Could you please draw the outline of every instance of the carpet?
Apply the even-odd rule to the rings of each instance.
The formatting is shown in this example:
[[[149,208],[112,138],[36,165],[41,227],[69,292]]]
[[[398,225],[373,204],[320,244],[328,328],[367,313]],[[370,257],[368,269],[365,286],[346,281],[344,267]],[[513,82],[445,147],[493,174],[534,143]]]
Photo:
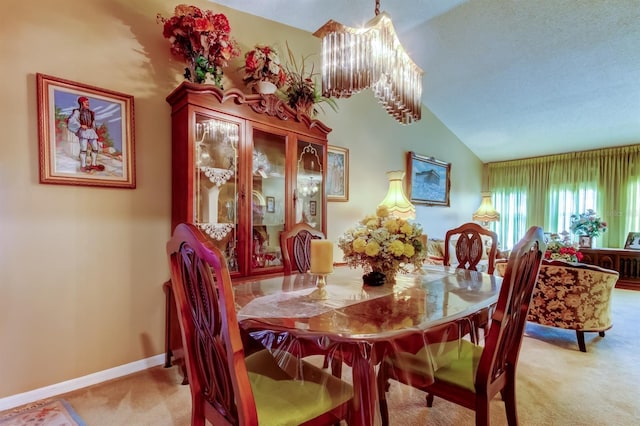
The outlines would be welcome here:
[[[85,422],[80,418],[68,402],[62,399],[53,399],[24,407],[18,408],[0,417],[0,426],[86,426]]]

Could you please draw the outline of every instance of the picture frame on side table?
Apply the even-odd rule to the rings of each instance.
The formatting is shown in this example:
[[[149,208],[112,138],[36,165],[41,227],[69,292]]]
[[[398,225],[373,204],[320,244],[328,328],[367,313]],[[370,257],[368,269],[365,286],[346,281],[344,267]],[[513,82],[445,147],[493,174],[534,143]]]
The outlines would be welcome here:
[[[132,189],[136,187],[134,150],[134,96],[38,73],[36,75],[40,183],[125,188]]]
[[[406,193],[412,203],[436,206],[450,206],[450,183],[451,163],[444,162],[433,158],[417,154],[413,152],[407,152],[406,179]]]
[[[584,235],[580,235],[578,238],[578,242],[579,248],[592,248],[592,246],[593,238],[589,236]]]
[[[327,169],[325,190],[326,190],[327,201],[337,201],[346,202],[349,198],[349,149],[330,145],[327,148]]]
[[[629,233],[626,240],[624,248],[626,249],[635,250],[640,250],[640,232],[629,232]]]

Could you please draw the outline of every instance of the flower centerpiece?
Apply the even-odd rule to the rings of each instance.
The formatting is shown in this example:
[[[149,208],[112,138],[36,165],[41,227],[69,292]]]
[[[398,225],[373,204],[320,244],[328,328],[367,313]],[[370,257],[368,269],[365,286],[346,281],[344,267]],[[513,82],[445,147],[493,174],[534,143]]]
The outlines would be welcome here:
[[[187,61],[184,77],[191,82],[204,83],[208,75],[212,77],[216,86],[222,88],[222,79],[223,73],[222,68],[227,66],[230,59],[240,54],[236,41],[230,36],[230,26],[225,14],[216,14],[210,11],[203,11],[199,7],[182,4],[175,7],[174,15],[169,18],[165,18],[158,14],[157,21],[163,23],[163,36],[171,42],[171,53]]]
[[[295,58],[294,54],[287,44],[288,56],[288,62],[285,66],[287,76],[286,83],[286,88],[284,91],[284,96],[287,103],[290,107],[311,117],[316,115],[322,108],[319,104],[324,103],[328,105],[335,111],[337,111],[337,103],[333,98],[322,96],[321,92],[316,83],[315,79],[317,75],[312,64],[310,71],[307,74],[307,61],[308,57],[302,57],[298,63]]]
[[[552,240],[547,244],[547,248],[543,257],[548,260],[561,260],[569,262],[582,262],[583,254],[576,249],[573,245],[563,243],[562,241],[556,240]]]
[[[421,241],[422,229],[419,225],[391,216],[386,206],[379,206],[375,215],[370,215],[361,220],[355,227],[347,230],[345,234],[338,239],[338,245],[343,251],[345,261],[351,268],[362,267],[366,273],[372,273],[383,274],[387,282],[395,282],[395,275],[399,272],[408,273],[407,265],[413,265],[414,270],[420,270],[427,255]]]
[[[573,234],[590,237],[592,238],[600,236],[600,234],[606,232],[607,228],[607,223],[602,220],[592,209],[588,209],[586,212],[579,214],[573,214],[570,218],[570,228]]]
[[[244,67],[245,75],[243,79],[248,85],[254,85],[261,82],[268,82],[274,85],[276,89],[280,88],[285,84],[287,77],[284,68],[281,63],[277,50],[269,46],[261,45],[256,45],[253,49],[245,54],[245,63]]]

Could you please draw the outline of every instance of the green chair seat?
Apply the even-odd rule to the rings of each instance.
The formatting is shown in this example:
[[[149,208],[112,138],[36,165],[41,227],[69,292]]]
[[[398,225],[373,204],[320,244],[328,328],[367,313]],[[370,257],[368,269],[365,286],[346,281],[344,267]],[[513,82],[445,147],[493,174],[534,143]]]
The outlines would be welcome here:
[[[350,400],[353,396],[353,388],[341,380],[304,361],[299,360],[288,354],[284,354],[277,361],[268,350],[263,350],[246,357],[246,363],[260,425],[277,426],[294,426],[314,418]],[[300,373],[300,379],[293,378],[296,371]]]
[[[404,352],[387,358],[386,362],[416,377],[424,377],[427,381],[432,377],[440,381],[451,383],[475,393],[475,376],[483,347],[464,340],[442,343],[430,344],[414,354]]]

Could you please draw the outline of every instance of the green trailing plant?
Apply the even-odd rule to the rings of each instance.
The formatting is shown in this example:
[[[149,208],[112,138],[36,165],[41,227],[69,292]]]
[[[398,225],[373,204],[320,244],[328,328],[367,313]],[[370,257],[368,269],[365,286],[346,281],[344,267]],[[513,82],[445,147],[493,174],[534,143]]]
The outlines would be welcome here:
[[[307,74],[307,61],[311,55],[302,56],[298,62],[293,52],[287,42],[288,60],[285,66],[285,70],[287,77],[285,88],[280,92],[290,107],[299,111],[304,112],[311,116],[315,116],[319,111],[325,112],[320,104],[325,103],[337,113],[338,107],[335,99],[323,96],[315,80],[318,74],[315,72],[313,63],[309,72]]]

